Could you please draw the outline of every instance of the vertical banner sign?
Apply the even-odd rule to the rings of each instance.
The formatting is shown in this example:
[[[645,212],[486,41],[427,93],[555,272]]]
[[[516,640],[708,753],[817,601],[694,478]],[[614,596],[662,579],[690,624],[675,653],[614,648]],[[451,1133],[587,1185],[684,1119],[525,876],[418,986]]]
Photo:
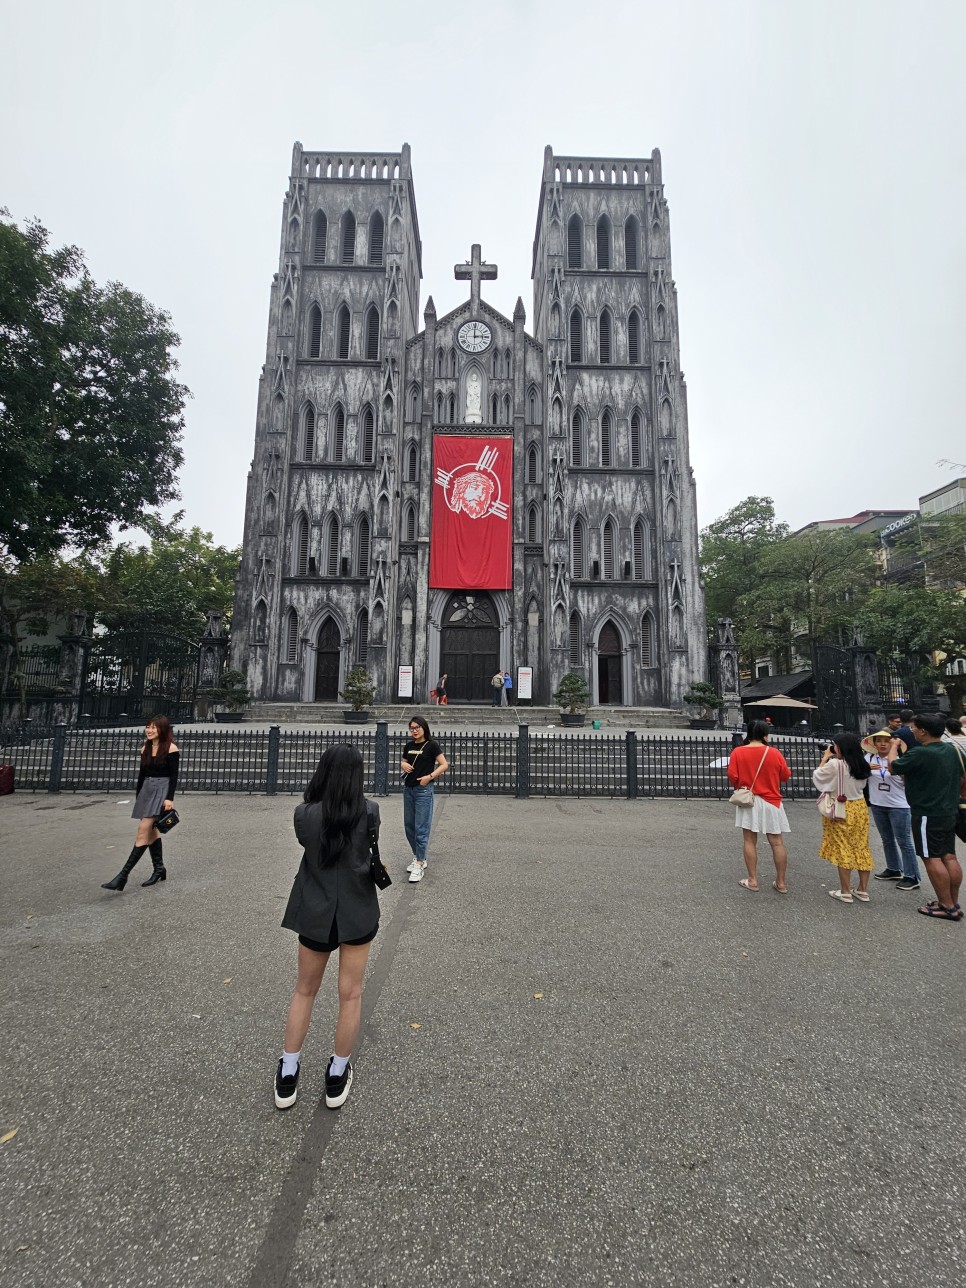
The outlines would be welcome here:
[[[413,667],[410,665],[403,665],[398,667],[398,691],[397,696],[411,698],[413,694]]]
[[[430,561],[430,587],[453,589],[511,589],[512,581],[512,439],[437,435],[434,439],[434,471]]]
[[[521,666],[517,668],[517,695],[518,701],[524,700],[528,701],[532,699],[532,684],[533,672],[531,667]]]

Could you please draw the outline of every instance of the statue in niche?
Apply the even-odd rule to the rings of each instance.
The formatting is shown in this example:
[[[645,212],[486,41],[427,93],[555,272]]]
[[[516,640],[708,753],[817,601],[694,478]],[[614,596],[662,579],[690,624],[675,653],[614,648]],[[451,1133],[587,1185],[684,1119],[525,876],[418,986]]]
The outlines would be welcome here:
[[[472,369],[467,376],[466,387],[466,398],[465,423],[472,424],[482,423],[482,381],[478,370]]]

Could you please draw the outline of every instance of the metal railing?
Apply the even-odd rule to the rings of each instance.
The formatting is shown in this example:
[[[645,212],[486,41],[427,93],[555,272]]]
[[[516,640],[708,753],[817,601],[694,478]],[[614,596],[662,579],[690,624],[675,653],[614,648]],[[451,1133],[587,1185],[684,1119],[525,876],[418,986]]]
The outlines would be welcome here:
[[[450,794],[495,794],[520,797],[726,798],[731,792],[726,766],[736,740],[732,736],[644,735],[636,733],[534,734],[522,723],[516,731],[447,732],[436,735],[449,763],[449,771],[439,782],[436,790]],[[380,722],[373,728],[357,732],[230,729],[184,729],[177,735],[182,756],[178,792],[302,793],[327,746],[350,741],[363,754],[366,792],[381,796],[402,790],[399,765],[408,735]],[[78,729],[62,725],[23,732],[0,745],[0,761],[13,767],[17,789],[32,791],[132,791],[136,782],[141,730]],[[793,773],[783,792],[788,799],[814,798],[811,775],[821,756],[818,739],[775,736],[771,742],[781,750]]]

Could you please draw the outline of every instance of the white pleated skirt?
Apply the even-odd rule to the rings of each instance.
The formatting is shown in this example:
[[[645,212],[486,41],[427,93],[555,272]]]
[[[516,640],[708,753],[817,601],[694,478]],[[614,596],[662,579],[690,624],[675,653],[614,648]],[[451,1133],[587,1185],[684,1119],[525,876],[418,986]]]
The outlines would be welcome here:
[[[759,834],[770,834],[787,833],[791,831],[783,804],[777,807],[756,795],[753,806],[749,808],[735,807],[735,827],[753,831]]]

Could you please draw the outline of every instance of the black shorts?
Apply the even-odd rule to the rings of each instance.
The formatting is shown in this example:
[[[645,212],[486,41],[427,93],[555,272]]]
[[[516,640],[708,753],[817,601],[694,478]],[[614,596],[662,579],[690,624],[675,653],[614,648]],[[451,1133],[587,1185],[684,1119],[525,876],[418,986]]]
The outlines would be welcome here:
[[[351,946],[360,946],[371,942],[375,938],[378,931],[378,922],[373,931],[361,938],[340,941],[338,927],[334,920],[329,941],[324,943],[309,938],[300,934],[298,938],[300,944],[313,951],[323,953],[329,953],[335,951],[341,943]]]
[[[926,816],[913,812],[911,819],[912,830],[915,852],[921,859],[938,858],[955,853],[957,815]]]

